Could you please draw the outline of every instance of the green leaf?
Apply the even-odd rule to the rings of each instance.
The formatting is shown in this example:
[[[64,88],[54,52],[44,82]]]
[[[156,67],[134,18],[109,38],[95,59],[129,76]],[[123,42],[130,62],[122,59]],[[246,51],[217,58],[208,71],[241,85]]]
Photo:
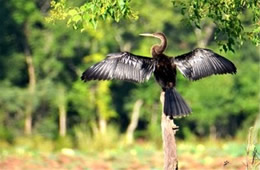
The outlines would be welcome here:
[[[72,18],[72,21],[75,23],[77,23],[82,20],[82,17],[81,16],[77,14],[78,15],[74,15]]]
[[[69,15],[73,16],[79,13],[77,11],[76,9],[72,9],[68,11]]]

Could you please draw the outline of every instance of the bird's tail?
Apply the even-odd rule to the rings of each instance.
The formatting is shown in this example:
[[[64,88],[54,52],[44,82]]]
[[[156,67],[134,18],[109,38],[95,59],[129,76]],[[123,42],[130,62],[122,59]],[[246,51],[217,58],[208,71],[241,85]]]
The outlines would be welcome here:
[[[176,90],[175,88],[169,88],[171,89],[166,89],[165,94],[164,109],[164,113],[171,118],[179,118],[185,116],[186,116],[191,113],[191,110],[187,104],[181,96]]]

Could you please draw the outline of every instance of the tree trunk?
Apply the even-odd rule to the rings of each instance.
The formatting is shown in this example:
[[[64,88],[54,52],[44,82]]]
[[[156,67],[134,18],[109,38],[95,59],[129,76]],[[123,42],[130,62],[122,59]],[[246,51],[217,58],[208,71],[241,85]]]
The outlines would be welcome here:
[[[127,129],[126,137],[127,141],[128,144],[132,144],[133,142],[134,131],[136,128],[138,123],[140,111],[141,105],[142,107],[143,101],[140,99],[135,102],[132,114],[130,123]]]
[[[217,139],[217,135],[216,126],[215,125],[211,125],[210,128],[210,139],[212,140],[216,140]]]
[[[101,134],[105,134],[107,130],[107,123],[105,119],[100,116],[99,121],[99,130]]]
[[[162,136],[163,143],[164,157],[164,170],[177,170],[178,168],[177,149],[175,138],[175,134],[178,128],[174,123],[173,120],[171,120],[165,115],[163,111],[162,112],[161,120]],[[160,97],[162,105],[163,107],[164,105],[164,92],[161,92],[161,97]]]
[[[33,63],[32,58],[29,54],[27,57],[26,55],[26,62],[28,66],[29,81],[29,85],[28,89],[30,98],[28,102],[26,107],[25,118],[25,134],[30,135],[32,130],[32,121],[33,103],[33,97],[35,92],[36,80],[35,75],[35,71]]]
[[[210,24],[210,25],[205,26],[205,28],[203,28],[203,30],[196,28],[195,29],[195,34],[197,38],[197,46],[203,48],[207,46],[212,35],[214,30],[214,26],[215,28],[214,24]],[[203,35],[202,33],[203,31]]]
[[[24,133],[27,135],[31,135],[32,129],[32,116],[30,114],[26,113],[25,118]]]
[[[66,134],[66,109],[64,104],[60,104],[59,109],[59,125],[60,123],[59,134],[61,136],[65,136]]]
[[[33,62],[32,56],[28,42],[28,31],[27,24],[25,24],[24,29],[25,40],[24,41],[24,50],[25,58],[27,66],[29,80],[28,89],[29,94],[28,98],[29,100],[26,107],[25,116],[25,123],[24,130],[26,135],[30,135],[32,132],[32,121],[33,103],[33,96],[35,95],[36,79],[35,72],[35,68]]]

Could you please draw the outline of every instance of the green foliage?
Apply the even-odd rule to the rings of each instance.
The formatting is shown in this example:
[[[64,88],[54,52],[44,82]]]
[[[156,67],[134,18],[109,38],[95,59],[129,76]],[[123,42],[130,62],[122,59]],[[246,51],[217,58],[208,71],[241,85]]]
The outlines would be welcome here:
[[[71,104],[71,109],[75,108],[80,116],[81,120],[82,123],[86,123],[94,119],[95,119],[96,115],[92,113],[95,113],[95,107],[94,103],[95,103],[94,93],[90,90],[88,90],[92,88],[91,87],[89,84],[85,85],[82,82],[78,81],[74,83],[70,93],[69,95],[69,99],[68,99]],[[88,103],[85,102],[88,101]]]
[[[100,116],[106,120],[107,120],[112,117],[115,117],[116,115],[116,113],[111,108],[111,93],[109,87],[109,85],[112,83],[108,81],[101,81],[100,83],[99,81],[96,91],[96,102],[99,114],[100,114]]]
[[[118,130],[115,126],[109,125],[105,134],[102,133],[98,131],[95,131],[91,130],[85,126],[78,126],[74,128],[75,137],[76,147],[81,150],[87,152],[92,152],[108,150],[115,148],[120,145],[123,140],[120,139],[122,138],[119,134]]]
[[[16,151],[17,149],[18,154],[22,154],[26,153],[31,150],[35,150],[39,151],[43,153],[49,153],[54,151],[54,148],[55,146],[53,141],[40,135],[33,135],[35,136],[31,136],[19,137],[15,139]]]
[[[16,139],[22,137],[23,131],[25,109],[29,101],[33,101],[33,133],[40,136],[31,141],[38,143],[46,138],[46,146],[47,150],[65,147],[75,146],[83,150],[95,149],[114,148],[120,141],[129,123],[130,114],[136,101],[141,98],[144,102],[140,111],[140,118],[135,136],[143,139],[150,140],[159,145],[160,141],[160,122],[161,108],[159,97],[161,90],[153,78],[144,84],[136,84],[117,81],[91,82],[83,83],[80,79],[82,72],[91,65],[104,59],[107,53],[127,50],[139,55],[150,56],[149,48],[158,41],[156,40],[138,37],[138,33],[162,31],[168,36],[169,45],[166,54],[173,56],[187,52],[198,46],[200,39],[205,37],[209,40],[205,45],[216,52],[217,47],[213,39],[215,30],[220,26],[213,27],[212,34],[206,36],[205,29],[212,22],[207,19],[203,20],[209,13],[201,14],[197,21],[202,20],[201,37],[195,36],[197,28],[187,26],[179,9],[174,8],[169,0],[131,1],[131,8],[139,12],[139,19],[134,22],[122,19],[136,14],[130,10],[129,1],[123,1],[122,8],[120,6],[121,1],[59,1],[53,2],[52,14],[49,19],[64,19],[73,27],[84,30],[84,32],[75,31],[62,22],[51,23],[45,22],[48,6],[41,0],[36,2],[32,0],[13,1],[3,2],[0,7],[0,19],[2,23],[0,34],[0,135],[1,141],[6,140],[10,143],[15,143]],[[258,76],[259,68],[259,49],[247,42],[247,38],[240,38],[246,42],[239,49],[235,49],[236,53],[219,53],[232,60],[236,64],[238,71],[237,75],[215,76],[191,83],[180,75],[178,77],[177,89],[193,109],[193,115],[176,121],[180,128],[177,134],[184,139],[192,140],[198,136],[206,137],[210,135],[220,137],[232,137],[236,135],[246,136],[248,128],[253,124],[258,113],[259,95],[259,80]],[[240,10],[236,11],[236,5],[229,9],[223,8],[232,14],[229,20],[224,17],[223,26],[227,26],[231,22],[237,30],[238,18],[243,28],[241,33],[237,32],[233,35],[247,34],[254,25],[252,8],[245,9],[242,17]],[[36,90],[33,96],[28,95],[28,70],[25,58],[25,45],[26,41],[33,59],[36,76]],[[67,139],[58,138],[58,120],[59,108],[60,104],[65,105],[67,116]],[[106,120],[108,127],[107,133],[104,137],[99,133],[97,122],[101,118]],[[190,4],[197,3],[196,8],[203,9],[202,2],[195,1]],[[98,22],[99,26],[95,29],[90,26],[91,22]],[[55,141],[54,147],[49,147],[48,141]],[[31,143],[30,147],[40,147],[40,144]],[[225,35],[228,35],[226,28],[220,27]],[[210,7],[211,1],[204,1],[206,6]],[[92,4],[96,5],[92,12],[90,7]],[[225,1],[221,4],[227,4],[234,1]],[[108,22],[99,22],[104,19],[108,19]],[[110,126],[115,123],[117,128]],[[212,9],[212,15],[217,11]],[[116,17],[121,22],[115,22]],[[226,37],[219,37],[220,41]],[[26,139],[22,144],[30,141]],[[245,5],[252,3],[247,1]],[[125,13],[121,13],[125,7]],[[235,39],[235,43],[241,40]]]
[[[110,18],[116,21],[118,23],[120,19],[124,18],[137,19],[137,15],[132,10],[129,5],[130,1],[131,0],[95,0],[87,2],[82,5],[78,7],[71,7],[69,6],[67,1],[66,0],[62,0],[58,2],[57,2],[53,0],[51,3],[52,10],[50,12],[50,17],[47,18],[47,21],[63,20],[67,20],[67,25],[71,26],[75,29],[81,29],[81,31],[86,30],[86,29],[90,23],[95,29],[97,26],[98,21],[102,19],[104,20]]]
[[[74,148],[74,146],[72,140],[69,136],[63,137],[60,136],[55,142],[55,150],[60,150],[64,148]]]
[[[161,127],[157,125],[160,123],[157,122],[155,123],[150,123],[147,129],[149,139],[153,142],[154,142],[154,145],[158,148],[162,148],[162,144],[161,146],[162,142],[161,129]]]
[[[197,28],[201,28],[202,23],[207,19],[210,19],[214,23],[216,27],[215,39],[217,39],[222,47],[225,51],[230,50],[234,52],[234,45],[242,45],[244,41],[249,40],[259,46],[260,41],[259,37],[260,31],[260,25],[259,21],[260,17],[259,6],[260,8],[260,2],[256,0],[249,1],[245,0],[208,0],[204,1],[178,0],[172,0],[173,4],[176,8],[181,9],[182,13],[190,23],[194,24]],[[243,18],[246,13],[250,13],[249,18],[244,21]],[[249,25],[246,23],[251,22]]]
[[[194,24],[197,28],[201,28],[208,19],[215,24],[216,29],[215,38],[225,51],[230,50],[234,52],[234,46],[241,46],[245,40],[250,40],[258,46],[260,42],[259,37],[260,32],[259,27],[259,19],[260,15],[259,10],[260,3],[256,0],[251,1],[239,0],[232,0],[226,1],[220,0],[216,1],[212,0],[204,1],[193,1],[187,0],[185,1],[173,0],[173,6],[186,17],[186,21],[192,25]],[[119,0],[115,1],[105,1],[101,0],[88,2],[79,7],[75,7],[64,0],[57,2],[52,0],[51,5],[52,9],[50,12],[50,16],[46,19],[49,21],[62,20],[66,20],[67,25],[71,26],[76,29],[81,29],[81,31],[88,30],[88,25],[91,24],[95,29],[100,18],[104,20],[111,18],[117,22],[122,18],[137,19],[137,14],[133,12],[132,8],[138,9],[138,6],[142,6],[142,2],[133,2],[133,7],[129,6],[130,1]],[[170,19],[170,14],[164,10],[164,15],[158,15],[159,10],[155,9],[159,6],[169,8],[168,1],[163,2],[157,2],[157,6],[153,9],[152,8],[148,10],[149,6],[139,9],[143,16],[150,15],[150,11],[153,11],[153,17],[147,17],[153,20],[155,24],[149,25],[150,28],[155,28],[162,25],[157,23],[164,20],[166,21]],[[244,14],[246,13],[250,15],[249,19],[244,20]],[[250,25],[246,24],[251,21]]]

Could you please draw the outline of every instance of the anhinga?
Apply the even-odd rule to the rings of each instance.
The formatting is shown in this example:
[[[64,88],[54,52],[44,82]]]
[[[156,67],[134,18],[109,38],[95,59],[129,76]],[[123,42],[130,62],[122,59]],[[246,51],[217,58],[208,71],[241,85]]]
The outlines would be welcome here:
[[[151,50],[152,58],[137,55],[127,52],[114,53],[108,54],[106,59],[88,68],[82,75],[81,79],[85,81],[94,80],[108,80],[115,79],[131,81],[140,83],[149,80],[153,72],[157,82],[165,93],[164,113],[171,118],[186,116],[191,112],[191,110],[179,93],[175,90],[176,82],[176,68],[187,78],[190,80],[196,80],[215,74],[224,74],[228,73],[232,74],[236,74],[236,67],[232,62],[208,49],[197,48],[190,52],[176,57],[169,57],[163,54],[167,46],[167,39],[163,33],[145,33],[139,35],[144,36],[154,37],[161,40],[160,44],[153,45]]]

